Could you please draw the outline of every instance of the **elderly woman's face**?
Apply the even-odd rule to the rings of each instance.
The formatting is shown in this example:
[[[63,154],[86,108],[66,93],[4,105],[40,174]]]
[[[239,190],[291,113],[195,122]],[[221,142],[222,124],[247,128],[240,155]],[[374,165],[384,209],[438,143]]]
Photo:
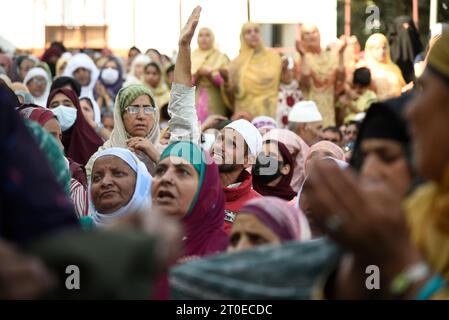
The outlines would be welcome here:
[[[198,35],[198,41],[199,47],[203,50],[208,50],[212,48],[213,44],[213,40],[212,36],[209,31],[210,30],[205,29],[201,29]]]
[[[234,222],[230,236],[230,240],[227,251],[230,252],[235,252],[250,249],[257,246],[271,244],[277,244],[281,242],[276,234],[253,214],[249,213],[239,213]]]
[[[63,151],[64,149],[64,147],[62,143],[62,133],[60,125],[57,119],[56,118],[52,118],[45,123],[43,127],[55,138],[58,144]]]
[[[364,139],[361,144],[361,149],[363,160],[360,176],[362,183],[366,186],[382,183],[388,183],[398,194],[405,195],[409,189],[412,179],[412,174],[402,147],[399,143],[391,140],[383,139]]]
[[[191,164],[185,159],[178,157],[171,156],[160,161],[156,169],[156,173],[153,179],[151,192],[154,205],[158,206],[166,215],[181,219],[186,215],[197,191],[199,182],[199,174]]]
[[[65,95],[62,93],[57,93],[52,99],[49,105],[49,108],[52,109],[62,105],[62,106],[73,107],[71,108],[76,108],[72,101]]]
[[[331,151],[323,149],[318,149],[316,150],[315,150],[307,156],[305,163],[305,170],[306,176],[308,176],[316,163],[326,157],[335,157],[335,156]]]
[[[260,31],[258,27],[253,26],[245,30],[243,36],[244,36],[244,40],[245,42],[250,48],[255,49],[260,46],[261,42],[261,38]]]
[[[421,175],[426,178],[435,181],[439,181],[442,177],[444,171],[449,162],[449,94],[448,85],[437,76],[427,70],[418,81],[419,86],[423,89],[415,97],[407,111],[407,117],[410,123],[414,153],[418,170]]]
[[[155,112],[154,108],[150,114],[145,113],[144,108],[147,107],[154,107],[150,100],[149,96],[143,95],[135,99],[129,106],[139,106],[138,113],[132,114],[129,109],[122,114],[124,126],[127,133],[132,137],[146,137],[150,132],[154,124],[154,116]]]
[[[93,165],[91,183],[91,193],[93,204],[97,211],[104,214],[112,213],[116,211],[127,204],[133,196],[137,179],[136,174],[127,163],[118,157],[114,156],[104,156],[97,159]]]
[[[35,97],[39,97],[43,95],[45,92],[47,86],[47,82],[45,78],[41,76],[35,76],[37,77],[33,77],[27,84],[27,87],[32,95]]]

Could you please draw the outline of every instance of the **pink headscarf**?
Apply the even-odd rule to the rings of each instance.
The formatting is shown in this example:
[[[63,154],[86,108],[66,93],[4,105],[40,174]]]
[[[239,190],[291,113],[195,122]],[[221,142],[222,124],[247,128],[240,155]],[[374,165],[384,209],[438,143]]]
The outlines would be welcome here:
[[[296,240],[310,240],[310,228],[301,210],[294,207],[288,202],[278,198],[268,196],[262,198],[254,199],[247,202],[240,210],[239,214],[253,214],[271,230],[277,235],[281,242]]]
[[[329,157],[330,156],[338,160],[342,161],[346,161],[345,155],[343,150],[338,146],[332,142],[323,140],[311,146],[307,155],[306,160],[311,156],[313,152],[320,150],[330,153]]]
[[[305,180],[305,160],[308,153],[309,149],[308,145],[297,135],[291,131],[284,129],[272,129],[263,136],[263,140],[274,140],[283,143],[287,148],[291,154],[294,159],[294,170],[292,179],[291,184],[292,189],[297,193]]]

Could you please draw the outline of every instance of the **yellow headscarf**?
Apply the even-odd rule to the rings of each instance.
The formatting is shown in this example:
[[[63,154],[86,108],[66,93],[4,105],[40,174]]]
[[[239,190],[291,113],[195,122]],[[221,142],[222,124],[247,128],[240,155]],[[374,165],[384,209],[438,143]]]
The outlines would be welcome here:
[[[261,42],[257,48],[252,48],[245,42],[245,34],[251,27],[260,30],[259,24],[249,22],[243,25],[240,36],[241,47],[239,56],[230,64],[230,78],[232,83],[235,88],[233,95],[235,100],[234,105],[234,111],[237,113],[243,111],[250,112],[253,117],[264,115],[275,117],[277,106],[277,99],[280,81],[280,77],[282,68],[280,55],[267,49]]]
[[[214,72],[215,71],[225,66],[230,60],[216,48],[215,37],[213,31],[209,28],[204,27],[200,29],[199,33],[206,31],[210,34],[213,44],[211,48],[207,50],[203,50],[200,48],[196,49],[192,54],[191,58],[192,64],[192,74],[196,74],[199,69],[206,66],[211,68]]]
[[[234,76],[233,82],[238,85],[239,89],[236,98],[243,97],[245,94],[245,89],[243,83],[243,77],[246,69],[252,57],[256,51],[264,50],[264,46],[261,40],[259,48],[252,48],[247,44],[245,40],[244,35],[246,31],[252,28],[257,28],[260,32],[260,27],[258,24],[251,22],[246,22],[242,27],[240,35],[240,47],[239,56],[233,61],[232,66],[231,74],[235,75]]]
[[[442,274],[449,281],[449,162],[439,181],[431,182],[418,189],[406,203],[408,218],[410,225],[412,238],[426,256],[434,270]],[[431,50],[429,56],[429,65],[441,75],[449,79],[449,33],[446,33],[437,41]]]
[[[397,93],[394,95],[400,95],[402,87],[406,85],[404,78],[400,69],[396,64],[392,62],[390,54],[390,49],[389,45],[388,40],[385,35],[379,33],[375,33],[368,38],[365,45],[365,61],[366,65],[371,71],[372,75],[376,73],[376,71],[382,71],[390,73],[396,76],[398,80],[394,88],[392,85],[388,86],[387,93],[383,92],[377,92],[380,99],[393,98],[392,93]],[[378,43],[384,43],[386,46],[386,62],[380,62],[375,59],[372,53],[373,48],[377,46]],[[380,83],[378,82],[377,84],[385,85],[385,78]],[[375,75],[374,77],[373,77],[375,82]]]
[[[170,92],[166,83],[165,82],[162,72],[162,67],[156,62],[151,62],[145,66],[144,69],[145,70],[153,63],[157,65],[159,69],[160,75],[160,79],[158,84],[156,88],[152,88],[144,81],[145,73],[141,76],[140,80],[145,86],[150,89],[153,94],[154,98],[159,109],[165,105],[169,103],[170,97]]]
[[[65,72],[63,71],[65,70],[59,71],[64,64],[67,65],[67,64],[70,59],[68,56],[62,56],[57,60],[56,67],[56,77],[63,76],[61,75]]]

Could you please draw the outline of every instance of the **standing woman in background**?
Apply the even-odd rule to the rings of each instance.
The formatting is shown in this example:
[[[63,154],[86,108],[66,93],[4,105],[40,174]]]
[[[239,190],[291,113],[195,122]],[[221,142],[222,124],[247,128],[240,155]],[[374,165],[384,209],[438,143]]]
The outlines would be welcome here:
[[[336,122],[335,101],[335,95],[344,88],[345,75],[344,60],[343,52],[346,47],[346,39],[338,44],[337,55],[334,51],[321,49],[321,37],[317,26],[309,24],[303,24],[300,29],[301,33],[300,38],[296,43],[296,47],[298,54],[296,57],[296,74],[301,88],[306,100],[311,100],[315,102],[323,118],[323,127],[335,126]]]
[[[402,89],[406,84],[401,71],[397,65],[391,61],[389,42],[387,38],[383,34],[377,33],[370,36],[366,42],[365,47],[365,56],[364,61],[361,61],[359,67],[366,67],[370,69],[372,80],[375,86],[376,93],[380,101],[383,100],[396,97],[401,95]]]
[[[226,67],[229,62],[228,57],[217,49],[215,43],[215,37],[211,29],[207,28],[203,28],[199,30],[198,39],[198,48],[192,54],[192,81],[196,88],[196,101],[198,117],[201,122],[205,121],[208,115],[216,114],[226,116],[227,110],[220,89],[223,84],[223,79],[219,72],[220,69]]]
[[[234,107],[234,113],[248,112],[253,117],[264,115],[275,118],[276,114],[278,98],[278,93],[282,69],[280,56],[264,47],[261,37],[259,24],[248,22],[243,25],[240,36],[240,40],[241,44],[239,56],[230,63],[229,71],[221,69],[221,74],[225,82],[225,89],[228,99],[228,103]]]
[[[142,82],[146,86],[151,90],[155,99],[157,105],[160,110],[163,107],[168,105],[170,98],[170,92],[162,76],[162,71],[160,66],[155,62],[151,62],[145,66],[143,78]]]

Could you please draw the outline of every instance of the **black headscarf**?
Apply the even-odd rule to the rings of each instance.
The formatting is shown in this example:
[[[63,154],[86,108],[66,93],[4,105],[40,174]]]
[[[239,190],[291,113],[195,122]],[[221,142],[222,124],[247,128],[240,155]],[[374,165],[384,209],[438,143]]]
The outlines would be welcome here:
[[[57,89],[59,89],[65,87],[66,85],[70,85],[70,86],[75,93],[76,93],[77,97],[79,97],[81,93],[81,86],[78,81],[70,77],[64,76],[62,76],[55,79],[52,84],[50,91],[51,92]]]
[[[389,28],[388,36],[392,61],[398,65],[402,72],[404,78],[407,83],[414,80],[414,60],[417,55],[422,52],[423,48],[422,44],[420,40],[418,31],[414,22],[410,17],[404,16],[400,16],[394,20],[394,23]],[[410,28],[406,29],[403,26],[404,22],[408,24]]]
[[[411,140],[407,123],[404,116],[408,103],[411,98],[411,93],[400,97],[372,104],[368,110],[359,130],[358,136],[355,143],[353,154],[350,163],[355,169],[360,170],[363,164],[363,157],[361,147],[363,140],[371,138],[384,139],[391,140],[400,143],[403,147],[411,166],[410,140]]]

